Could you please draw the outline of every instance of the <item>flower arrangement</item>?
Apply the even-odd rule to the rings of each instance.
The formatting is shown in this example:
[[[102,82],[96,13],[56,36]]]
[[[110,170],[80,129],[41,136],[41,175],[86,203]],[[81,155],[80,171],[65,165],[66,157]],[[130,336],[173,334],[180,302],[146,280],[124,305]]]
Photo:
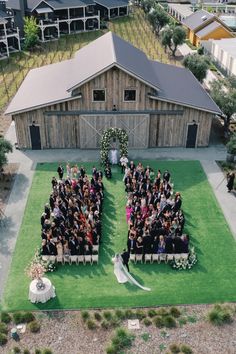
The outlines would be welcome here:
[[[31,262],[26,271],[27,275],[33,280],[34,279],[38,279],[38,280],[42,278],[46,271],[45,267],[42,264],[34,262]]]
[[[170,264],[173,269],[180,270],[188,270],[192,268],[197,262],[197,255],[196,255],[194,247],[193,247],[190,249],[189,256],[187,259],[174,259]]]
[[[110,144],[110,140],[112,137],[116,137],[119,139],[120,147],[120,155],[128,156],[128,136],[127,132],[123,129],[119,128],[109,128],[104,132],[102,137],[100,147],[101,145],[101,150],[100,154],[102,163],[103,164],[105,165],[108,161],[108,157]]]
[[[36,251],[33,259],[26,269],[26,274],[28,275],[33,279],[35,279],[30,276],[31,271],[30,269],[32,268],[33,270],[33,265],[37,265],[42,267],[43,270],[44,268],[44,273],[42,274],[49,272],[53,272],[57,270],[56,264],[51,261],[47,260],[43,260],[41,252],[41,250],[40,248],[36,250]]]

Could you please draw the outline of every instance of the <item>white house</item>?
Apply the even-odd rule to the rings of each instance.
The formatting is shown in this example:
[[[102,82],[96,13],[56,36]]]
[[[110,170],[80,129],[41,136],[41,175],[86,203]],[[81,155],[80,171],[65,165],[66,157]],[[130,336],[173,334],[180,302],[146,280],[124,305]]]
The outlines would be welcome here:
[[[204,41],[202,43],[203,46],[210,55],[212,58],[223,70],[225,72],[229,75],[233,75],[236,76],[236,38],[229,38],[225,39]]]

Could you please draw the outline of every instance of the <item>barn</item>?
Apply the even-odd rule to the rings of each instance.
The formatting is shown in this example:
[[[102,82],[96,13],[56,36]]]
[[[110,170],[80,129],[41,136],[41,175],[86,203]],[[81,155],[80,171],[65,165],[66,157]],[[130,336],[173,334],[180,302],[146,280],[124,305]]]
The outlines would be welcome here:
[[[87,149],[98,149],[104,131],[111,127],[124,128],[128,134],[129,140],[129,148],[174,147],[193,147],[208,146],[212,120],[217,115],[223,114],[219,108],[202,87],[189,70],[151,60],[141,51],[110,31],[78,51],[72,59],[34,69],[29,72],[4,114],[11,115],[15,123],[17,139],[19,148],[24,149],[74,148]]]

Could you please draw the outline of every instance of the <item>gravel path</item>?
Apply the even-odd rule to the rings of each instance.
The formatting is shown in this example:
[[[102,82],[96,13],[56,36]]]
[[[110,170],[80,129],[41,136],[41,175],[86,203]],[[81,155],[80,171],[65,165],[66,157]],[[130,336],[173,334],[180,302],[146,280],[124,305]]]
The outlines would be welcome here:
[[[126,352],[131,354],[141,354],[146,353],[151,354],[166,353],[170,344],[174,343],[185,344],[189,345],[195,354],[236,354],[236,315],[232,324],[221,327],[216,327],[210,324],[206,320],[206,316],[211,306],[206,305],[182,306],[178,307],[183,315],[187,319],[187,323],[174,329],[159,329],[152,325],[148,328],[141,322],[139,330],[133,330],[135,337],[132,348]],[[38,312],[36,315],[41,324],[41,328],[40,333],[35,334],[31,334],[28,329],[21,336],[20,342],[17,343],[10,339],[5,347],[0,348],[0,353],[8,354],[13,347],[17,345],[23,350],[27,348],[33,354],[36,348],[50,348],[54,354],[99,354],[106,353],[106,349],[114,332],[114,328],[106,330],[99,328],[95,330],[89,330],[81,318],[80,311],[66,312]],[[122,326],[127,328],[127,321],[123,321]],[[93,312],[91,311],[89,316],[93,317]]]

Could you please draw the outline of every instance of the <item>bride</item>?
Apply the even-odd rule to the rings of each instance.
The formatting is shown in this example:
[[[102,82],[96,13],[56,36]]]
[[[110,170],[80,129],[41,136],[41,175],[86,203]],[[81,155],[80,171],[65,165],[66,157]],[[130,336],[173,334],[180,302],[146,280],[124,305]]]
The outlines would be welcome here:
[[[114,273],[116,276],[118,282],[120,283],[124,283],[129,282],[132,284],[133,284],[146,291],[150,291],[152,289],[144,287],[135,280],[130,274],[124,266],[122,260],[122,258],[120,254],[116,254],[114,258],[112,258],[112,260],[114,264]]]

